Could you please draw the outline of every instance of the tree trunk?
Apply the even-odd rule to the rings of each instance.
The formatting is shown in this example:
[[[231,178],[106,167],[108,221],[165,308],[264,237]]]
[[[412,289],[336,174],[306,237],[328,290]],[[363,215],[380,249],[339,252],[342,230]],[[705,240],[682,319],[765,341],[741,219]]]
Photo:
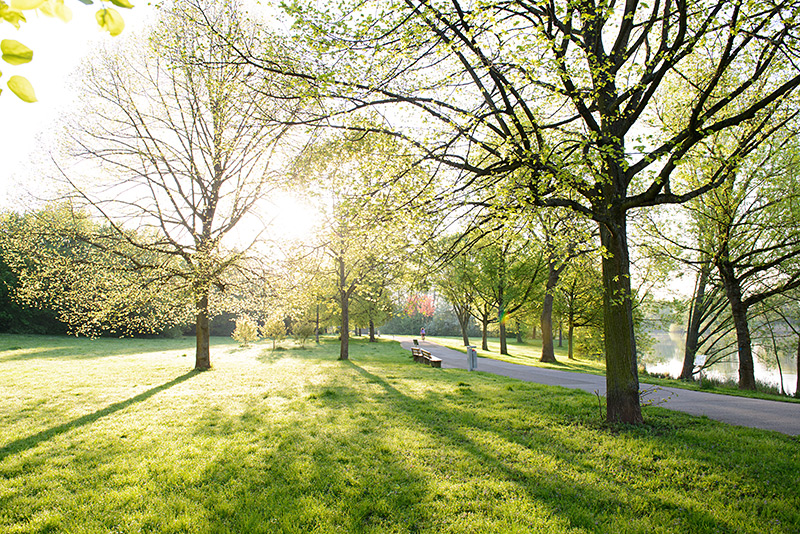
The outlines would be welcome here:
[[[500,342],[500,354],[508,355],[507,342],[506,338],[505,315],[506,311],[505,306],[506,304],[504,299],[505,277],[505,257],[503,257],[500,266],[498,289],[498,318]]]
[[[574,334],[574,321],[571,316],[568,320],[568,330],[567,334],[568,346],[568,360],[574,360],[574,348],[573,344]]]
[[[533,330],[532,331],[532,339],[536,339],[537,337],[537,326],[534,321],[534,323],[532,326]]]
[[[517,320],[516,323],[516,341],[520,344],[524,342],[522,335],[522,325],[521,325],[519,320]]]
[[[349,360],[349,299],[346,291],[342,290],[340,292],[341,320],[340,345],[340,351],[339,360]]]
[[[339,291],[341,314],[340,351],[339,360],[349,360],[349,306],[350,292],[347,288],[346,283],[345,263],[343,257],[337,257],[339,281]]]
[[[210,338],[209,315],[208,310],[209,300],[208,289],[200,290],[200,294],[197,298],[196,303],[196,358],[195,369],[202,370],[210,369]]]
[[[607,418],[608,422],[619,422],[631,424],[639,424],[643,422],[640,404],[636,346],[633,321],[630,276],[630,263],[628,248],[625,211],[608,212],[606,223],[599,223],[601,242],[606,252],[602,259],[604,294],[604,335],[606,360]]]
[[[320,336],[320,331],[319,308],[319,304],[317,304],[316,307],[316,313],[315,334],[315,340],[316,344],[320,344],[319,334]]]
[[[369,342],[373,342],[372,343],[376,342],[374,321],[370,318],[369,325]]]
[[[699,335],[703,314],[705,290],[709,273],[709,268],[704,264],[699,271],[694,293],[694,297],[690,309],[690,313],[688,321],[683,366],[681,373],[678,378],[685,380],[693,380],[694,364],[698,347]]]
[[[483,351],[488,351],[488,326],[489,320],[485,318],[482,321],[482,344],[481,346]]]
[[[560,319],[558,327],[559,333],[559,338],[558,345],[560,348],[563,347],[563,337],[562,324]]]
[[[542,352],[540,361],[547,363],[556,363],[556,359],[554,354],[552,322],[553,292],[558,282],[562,268],[556,268],[555,259],[552,255],[549,259],[549,269],[548,278],[545,288],[545,294],[542,309],[541,319],[542,341]]]
[[[470,316],[468,310],[460,310],[455,305],[453,308],[460,325],[464,346],[469,346],[470,342],[469,341],[468,334],[469,318]]]
[[[718,269],[720,273],[729,303],[736,333],[739,362],[739,389],[746,390],[756,390],[756,385],[754,374],[754,365],[752,351],[752,345],[747,316],[747,307],[743,304],[740,282],[735,276],[733,266],[724,259],[718,262]],[[723,250],[723,254],[728,251]]]

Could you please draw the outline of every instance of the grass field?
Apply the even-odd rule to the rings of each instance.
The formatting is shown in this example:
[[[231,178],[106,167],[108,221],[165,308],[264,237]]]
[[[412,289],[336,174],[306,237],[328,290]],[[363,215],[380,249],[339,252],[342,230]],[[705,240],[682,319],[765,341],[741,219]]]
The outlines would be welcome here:
[[[192,340],[95,340],[0,335],[0,532],[132,533],[137,532],[243,533],[368,532],[576,533],[581,532],[645,533],[688,532],[797,533],[800,525],[800,444],[797,439],[765,431],[737,428],[656,408],[645,409],[646,425],[638,428],[610,428],[600,421],[597,399],[591,394],[519,382],[507,378],[414,364],[397,344],[353,342],[351,362],[338,362],[335,342],[270,351],[267,342],[243,350],[225,340],[215,340],[212,350],[213,371],[193,373]]]

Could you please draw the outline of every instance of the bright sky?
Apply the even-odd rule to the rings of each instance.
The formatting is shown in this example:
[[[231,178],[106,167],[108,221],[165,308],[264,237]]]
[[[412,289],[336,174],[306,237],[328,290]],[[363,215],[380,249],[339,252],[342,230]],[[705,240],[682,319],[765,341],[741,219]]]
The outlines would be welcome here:
[[[68,0],[66,4],[73,11],[73,19],[68,23],[30,11],[25,12],[28,23],[21,23],[19,31],[6,22],[0,23],[0,39],[14,39],[34,50],[33,62],[16,67],[0,61],[0,87],[4,91],[0,97],[0,185],[0,208],[14,207],[23,187],[30,186],[37,178],[33,171],[32,160],[47,158],[47,147],[42,145],[47,139],[46,132],[55,127],[60,116],[68,109],[75,94],[71,78],[83,56],[100,43],[118,39],[145,26],[145,20],[152,17],[154,9],[144,3],[131,10],[119,9],[125,20],[126,28],[122,35],[115,38],[100,30],[95,20],[95,13],[99,8],[99,4],[87,6],[77,1]],[[5,86],[11,75],[24,76],[33,84],[38,101],[32,104],[21,101]]]
[[[0,61],[0,86],[3,90],[0,100],[0,114],[2,118],[0,132],[0,209],[12,209],[24,207],[27,192],[38,193],[45,184],[41,177],[52,144],[58,142],[58,136],[50,133],[58,127],[60,117],[70,112],[71,103],[76,95],[75,82],[81,59],[94,48],[105,42],[124,44],[125,39],[143,29],[155,18],[156,9],[141,0],[133,2],[135,6],[132,10],[117,9],[125,19],[125,31],[119,37],[112,37],[98,27],[94,16],[100,5],[86,6],[76,0],[67,0],[66,4],[73,10],[73,20],[67,23],[29,11],[25,13],[28,23],[22,23],[19,30],[6,23],[0,23],[0,39],[14,39],[34,50],[34,60],[28,64],[13,66]],[[315,219],[312,208],[284,194],[270,206],[263,206],[261,211],[266,213],[261,219],[270,223],[282,233],[293,238],[310,232]],[[34,86],[38,102],[32,104],[21,101],[6,86],[8,78],[14,74],[26,77]]]

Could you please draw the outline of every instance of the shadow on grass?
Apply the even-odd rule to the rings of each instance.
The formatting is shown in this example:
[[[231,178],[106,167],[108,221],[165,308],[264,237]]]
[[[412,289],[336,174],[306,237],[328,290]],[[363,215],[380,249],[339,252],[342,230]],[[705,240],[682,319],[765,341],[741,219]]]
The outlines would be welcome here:
[[[621,509],[632,506],[634,500],[639,499],[649,513],[675,516],[675,510],[682,508],[670,499],[637,495],[637,489],[619,481],[624,472],[607,472],[588,462],[581,461],[584,450],[550,432],[546,418],[550,416],[547,404],[535,409],[544,420],[530,426],[523,432],[502,425],[500,420],[476,410],[459,410],[451,404],[459,396],[469,396],[471,392],[469,384],[458,381],[459,390],[454,395],[428,391],[423,399],[415,399],[404,394],[385,380],[352,362],[348,362],[352,368],[369,382],[379,385],[392,401],[386,406],[393,406],[399,416],[411,417],[428,429],[437,439],[439,447],[462,451],[487,471],[501,474],[500,478],[516,486],[515,494],[525,494],[529,499],[545,506],[551,515],[561,517],[573,528],[597,529],[601,525],[609,526]],[[483,442],[489,436],[493,436],[516,450],[529,449],[540,462],[545,457],[544,466],[519,462]],[[687,521],[728,531],[732,526],[700,509],[680,510]],[[573,476],[545,466],[557,458],[556,463],[577,460],[579,476]],[[557,450],[562,453],[574,449],[562,456],[551,451]],[[506,497],[496,494],[499,501]],[[552,406],[553,412],[558,412],[558,407]]]
[[[164,384],[157,386],[128,399],[113,404],[89,414],[80,417],[73,420],[22,439],[16,440],[0,448],[0,461],[11,455],[33,448],[40,443],[51,439],[70,430],[82,427],[137,403],[144,401],[158,393],[168,389],[189,379],[202,371],[192,370]]]

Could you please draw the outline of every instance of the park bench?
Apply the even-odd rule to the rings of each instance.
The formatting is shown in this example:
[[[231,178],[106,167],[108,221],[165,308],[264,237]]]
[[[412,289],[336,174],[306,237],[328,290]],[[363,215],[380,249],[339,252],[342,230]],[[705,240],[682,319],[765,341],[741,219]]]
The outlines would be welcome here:
[[[431,353],[427,351],[416,346],[411,348],[412,356],[415,362],[419,363],[423,363],[432,367],[441,368],[442,360],[431,355]]]

